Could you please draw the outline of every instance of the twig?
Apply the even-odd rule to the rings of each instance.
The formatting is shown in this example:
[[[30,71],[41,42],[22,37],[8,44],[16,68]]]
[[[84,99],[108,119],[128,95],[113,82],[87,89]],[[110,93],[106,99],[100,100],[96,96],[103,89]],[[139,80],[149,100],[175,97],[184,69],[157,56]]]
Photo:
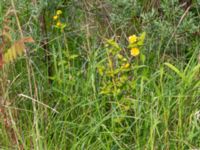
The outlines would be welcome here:
[[[38,104],[42,104],[41,105],[46,107],[47,108],[51,109],[53,112],[58,113],[59,113],[57,110],[49,106],[48,105],[41,102],[33,98],[23,94],[19,94],[18,96],[26,98],[38,103]]]
[[[163,56],[163,60],[164,59],[166,51],[166,50],[169,46],[169,44],[170,44],[178,29],[183,20],[189,11],[191,7],[192,6],[189,6],[181,17],[179,21],[177,26],[176,27],[169,40],[164,50]]]

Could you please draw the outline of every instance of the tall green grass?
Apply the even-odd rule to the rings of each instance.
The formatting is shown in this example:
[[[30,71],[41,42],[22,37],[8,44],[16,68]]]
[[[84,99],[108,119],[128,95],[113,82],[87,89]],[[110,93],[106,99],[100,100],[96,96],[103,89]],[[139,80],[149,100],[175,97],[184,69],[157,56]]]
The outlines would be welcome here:
[[[15,5],[23,32],[23,34],[32,36],[37,42],[28,48],[30,55],[19,58],[13,64],[7,64],[0,71],[1,88],[0,97],[9,103],[4,106],[12,131],[6,128],[2,116],[0,124],[0,149],[47,149],[79,149],[100,149],[104,150],[131,149],[175,149],[180,150],[200,148],[200,129],[198,113],[200,109],[199,97],[200,93],[199,66],[197,58],[200,49],[199,38],[186,30],[195,31],[198,26],[199,16],[198,7],[194,6],[195,16],[192,11],[187,15],[177,30],[177,25],[184,12],[178,5],[177,1],[162,3],[163,14],[160,16],[155,10],[143,11],[146,6],[139,1],[131,3],[108,1],[114,9],[108,22],[103,22],[103,24],[109,23],[109,26],[105,27],[98,20],[102,17],[94,14],[99,12],[96,5],[91,1],[83,1],[78,4],[72,0],[61,5],[62,1],[56,3],[52,1],[46,2],[38,0],[38,5],[32,5],[29,0],[17,2],[12,0],[8,3],[0,6],[0,20],[10,5]],[[98,66],[104,58],[105,48],[105,39],[113,36],[118,38],[122,46],[126,45],[128,35],[146,31],[147,37],[142,51],[146,58],[144,63],[138,63],[129,75],[134,76],[134,81],[128,95],[122,95],[130,108],[126,113],[118,104],[122,103],[120,98],[100,94],[100,84],[106,81],[104,77],[100,77],[97,71]],[[41,38],[38,17],[43,8],[46,8],[47,25],[51,63],[53,74],[50,78],[47,73],[49,67],[44,60],[44,51],[40,44]],[[69,24],[63,33],[52,28],[52,16],[58,8],[63,10],[63,21]],[[19,36],[19,29],[16,24],[16,16],[12,18],[13,37]],[[14,133],[17,140],[12,140],[10,133]],[[127,11],[128,17],[125,12],[118,14],[119,9]],[[175,30],[175,36],[169,40]],[[137,3],[138,10],[134,10]],[[123,121],[116,122],[117,118]],[[118,22],[120,18],[125,20]],[[91,22],[90,18],[97,22]],[[93,15],[87,11],[92,11]]]

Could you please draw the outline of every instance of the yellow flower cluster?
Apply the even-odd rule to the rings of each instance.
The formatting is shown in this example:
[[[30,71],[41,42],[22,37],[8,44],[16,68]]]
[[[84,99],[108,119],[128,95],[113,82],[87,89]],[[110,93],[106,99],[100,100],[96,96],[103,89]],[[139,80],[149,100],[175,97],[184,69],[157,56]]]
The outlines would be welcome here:
[[[135,57],[139,55],[140,53],[140,49],[138,47],[143,45],[143,44],[145,37],[146,33],[144,32],[139,36],[133,35],[129,36],[128,40],[129,42],[129,47],[131,50],[130,51],[131,55]]]
[[[100,94],[109,95],[114,95],[114,96],[123,94],[124,92],[128,92],[129,88],[127,84],[125,83],[131,82],[133,81],[133,77],[128,73],[133,69],[132,64],[133,66],[131,57],[124,52],[125,49],[130,49],[130,54],[135,57],[139,55],[140,53],[140,49],[144,42],[145,36],[145,32],[144,32],[138,36],[134,35],[131,35],[128,39],[128,46],[127,46],[123,49],[117,41],[113,39],[106,39],[105,48],[106,52],[104,53],[105,55],[105,59],[98,63],[97,70],[100,76],[104,79],[105,79],[105,82],[101,85]],[[141,59],[143,63],[145,58],[143,54],[142,53],[140,58],[142,58]]]
[[[53,20],[57,21],[62,13],[62,11],[61,10],[57,10],[56,13],[57,14],[53,16]]]
[[[53,19],[55,22],[56,20],[55,27],[62,30],[66,27],[66,24],[61,22],[60,20],[60,16],[62,13],[62,11],[61,10],[57,10],[55,16],[54,14]]]

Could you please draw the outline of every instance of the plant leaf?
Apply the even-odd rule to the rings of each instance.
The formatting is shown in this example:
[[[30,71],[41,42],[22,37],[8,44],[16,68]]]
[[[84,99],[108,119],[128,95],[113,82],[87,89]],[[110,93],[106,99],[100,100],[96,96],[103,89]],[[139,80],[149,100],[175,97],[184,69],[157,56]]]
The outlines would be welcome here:
[[[8,63],[14,61],[17,57],[22,55],[25,51],[25,44],[23,43],[32,43],[35,41],[31,38],[33,37],[26,37],[24,38],[19,40],[14,43],[6,52],[6,53],[3,54],[3,61],[4,63]]]
[[[172,70],[183,79],[185,78],[184,74],[177,68],[171,64],[169,63],[163,63]]]

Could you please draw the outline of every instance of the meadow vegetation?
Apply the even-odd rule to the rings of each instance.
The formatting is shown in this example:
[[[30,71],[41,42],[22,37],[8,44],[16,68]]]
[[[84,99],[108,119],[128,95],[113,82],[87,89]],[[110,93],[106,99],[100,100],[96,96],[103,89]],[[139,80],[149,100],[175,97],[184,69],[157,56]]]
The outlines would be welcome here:
[[[11,150],[9,149],[63,150],[67,149],[78,150],[173,150],[200,149],[200,22],[200,0],[184,0],[7,0],[0,0],[0,28],[1,32],[0,51],[0,149]]]

